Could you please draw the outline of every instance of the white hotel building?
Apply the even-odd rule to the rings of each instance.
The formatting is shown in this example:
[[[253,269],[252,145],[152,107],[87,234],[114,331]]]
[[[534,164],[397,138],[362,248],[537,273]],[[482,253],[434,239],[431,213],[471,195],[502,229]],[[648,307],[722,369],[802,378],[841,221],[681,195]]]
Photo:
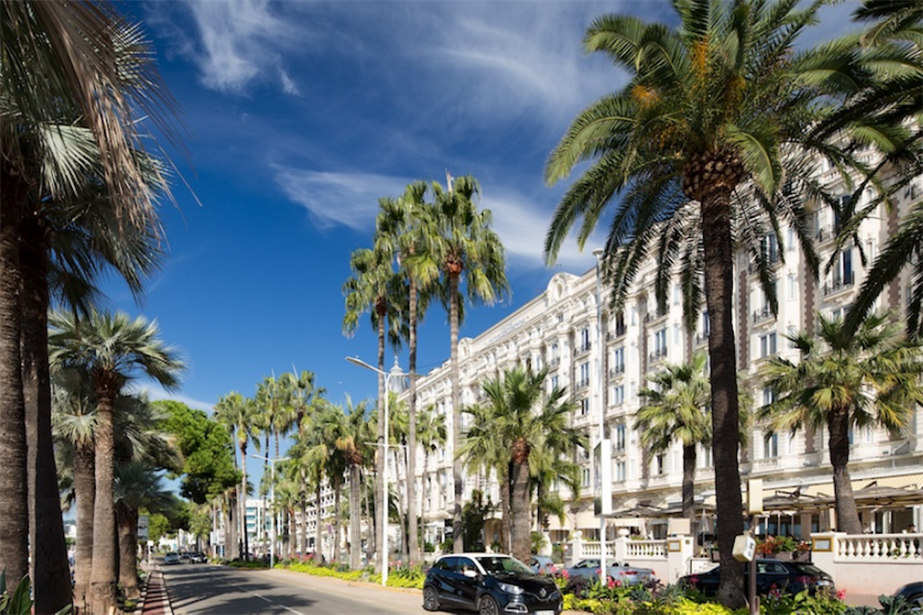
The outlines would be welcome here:
[[[654,296],[655,263],[651,262],[638,276],[622,312],[610,311],[607,290],[603,286],[600,323],[597,319],[596,271],[555,274],[544,292],[477,337],[459,340],[459,354],[463,407],[477,402],[481,383],[508,368],[518,365],[549,369],[549,385],[564,385],[579,403],[571,424],[585,432],[592,444],[598,440],[600,405],[612,447],[611,466],[613,511],[649,510],[655,518],[679,512],[682,474],[682,449],[677,443],[667,454],[652,456],[642,450],[632,419],[639,406],[638,390],[665,362],[680,363],[707,344],[707,314],[700,315],[696,331],[684,331],[678,281],[672,288],[666,311],[659,314]],[[737,259],[734,299],[738,370],[750,375],[754,406],[764,404],[767,395],[756,380],[760,364],[770,355],[797,357],[784,335],[814,328],[815,312],[837,317],[849,307],[866,274],[856,247],[847,247],[836,255],[834,267],[815,281],[806,265],[792,230],[783,227],[784,251],[769,237],[765,247],[775,265],[779,314],[773,315],[744,254]],[[740,456],[741,479],[762,478],[766,501],[781,501],[771,519],[770,532],[803,535],[832,527],[832,477],[826,433],[771,434],[757,422]],[[850,468],[864,526],[872,532],[900,531],[912,523],[921,528],[923,504],[923,411],[915,409],[906,436],[893,441],[884,430],[868,429],[852,435]],[[427,541],[438,544],[450,524],[453,505],[450,366],[447,362],[418,380],[418,408],[432,406],[445,415],[450,439],[445,450],[430,457],[425,475],[422,453],[417,462],[419,503]],[[594,512],[596,470],[591,454],[581,454],[583,488],[569,507],[565,524],[552,517],[547,528],[553,543],[564,542],[572,530],[581,530],[585,538],[599,538],[600,521]],[[862,225],[859,235],[870,263],[913,203],[921,201],[923,178],[919,178],[898,196],[899,210],[888,213],[882,207]],[[704,509],[715,502],[710,450],[699,447],[695,492]],[[833,255],[833,211],[822,207],[813,217],[815,238],[822,265]],[[903,314],[909,297],[909,273],[905,271],[879,299],[879,306]],[[499,502],[496,482],[469,474],[465,486],[465,498],[479,488]],[[608,535],[613,538],[617,524],[632,525],[624,516],[609,520]],[[665,528],[654,521],[643,529],[660,537]],[[899,498],[891,500],[874,499],[883,489]],[[785,506],[784,498],[798,494],[800,505]],[[562,490],[561,497],[568,502],[571,493]]]

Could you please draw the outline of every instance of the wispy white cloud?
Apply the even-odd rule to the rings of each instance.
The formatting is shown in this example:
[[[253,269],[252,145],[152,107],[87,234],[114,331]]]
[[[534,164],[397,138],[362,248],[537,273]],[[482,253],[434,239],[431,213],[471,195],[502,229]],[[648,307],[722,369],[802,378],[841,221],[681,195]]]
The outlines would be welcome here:
[[[187,0],[187,6],[195,22],[199,36],[198,44],[186,50],[192,54],[201,74],[202,83],[207,87],[227,93],[243,93],[251,82],[264,80],[277,74],[284,92],[298,95],[298,87],[283,67],[280,52],[292,45],[299,39],[298,27],[278,13],[269,0],[224,0],[220,2],[207,2]]]
[[[380,197],[401,195],[410,179],[365,173],[335,172],[319,172],[278,166],[275,173],[276,182],[289,199],[307,209],[316,225],[321,228],[343,225],[357,230],[366,230],[373,227]]]

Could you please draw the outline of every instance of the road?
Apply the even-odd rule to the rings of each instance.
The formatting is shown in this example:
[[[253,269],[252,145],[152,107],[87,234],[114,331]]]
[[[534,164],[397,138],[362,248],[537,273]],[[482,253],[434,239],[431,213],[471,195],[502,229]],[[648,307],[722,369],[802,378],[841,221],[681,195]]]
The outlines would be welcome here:
[[[208,564],[182,564],[162,567],[175,615],[348,615],[371,614],[390,615],[423,614],[421,593],[417,591],[381,587],[366,583],[344,581],[281,570],[242,570]]]

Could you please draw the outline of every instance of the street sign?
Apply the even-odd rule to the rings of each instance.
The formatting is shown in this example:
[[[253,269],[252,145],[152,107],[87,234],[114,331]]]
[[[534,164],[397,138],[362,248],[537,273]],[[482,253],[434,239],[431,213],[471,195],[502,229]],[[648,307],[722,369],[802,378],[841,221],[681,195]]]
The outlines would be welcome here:
[[[137,538],[140,540],[149,540],[149,523],[150,517],[147,515],[140,515],[138,518],[138,527]]]
[[[737,536],[734,543],[732,553],[734,558],[739,561],[748,562],[753,560],[755,554],[756,542],[752,536],[746,534]]]

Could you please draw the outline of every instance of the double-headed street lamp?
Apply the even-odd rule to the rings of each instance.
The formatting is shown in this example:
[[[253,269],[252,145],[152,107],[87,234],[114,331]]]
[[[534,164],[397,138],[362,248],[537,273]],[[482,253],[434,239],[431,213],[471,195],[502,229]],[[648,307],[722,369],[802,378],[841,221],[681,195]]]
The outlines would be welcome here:
[[[382,500],[381,523],[382,530],[381,549],[381,565],[382,585],[386,587],[388,578],[388,511],[389,507],[388,486],[388,459],[387,455],[389,434],[388,430],[389,410],[389,399],[392,387],[392,378],[407,377],[411,375],[401,371],[396,360],[393,368],[388,372],[375,367],[355,357],[346,357],[346,361],[374,372],[385,378],[385,395],[383,411],[383,431],[384,435],[381,454],[383,455],[382,474]]]
[[[272,458],[265,456],[266,457],[250,453],[250,456],[270,463],[271,472],[270,493],[270,509],[274,504],[275,465],[276,462],[288,460],[288,457]],[[274,568],[274,554],[276,538],[276,523],[275,513],[272,513],[271,519],[270,536],[270,569]]]
[[[605,352],[602,337],[602,307],[601,268],[604,251],[598,248],[593,251],[596,262],[596,318],[595,335],[597,348],[596,353],[596,390],[595,395],[598,411],[598,425],[599,431],[597,472],[600,490],[600,582],[606,583],[608,574],[606,533],[607,525],[607,516],[611,514],[612,495],[611,490],[611,441],[605,437],[605,406],[603,392],[603,375]]]

